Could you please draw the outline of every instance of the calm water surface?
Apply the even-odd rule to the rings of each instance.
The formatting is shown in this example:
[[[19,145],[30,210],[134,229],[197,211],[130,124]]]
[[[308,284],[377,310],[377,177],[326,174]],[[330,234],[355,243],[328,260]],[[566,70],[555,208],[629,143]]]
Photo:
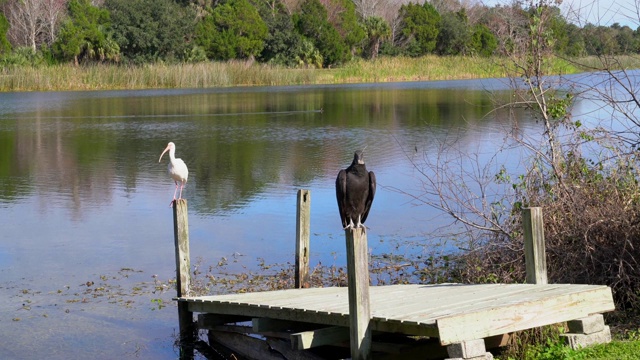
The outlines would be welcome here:
[[[457,138],[457,147],[468,153],[491,154],[503,141],[508,122],[497,113],[487,114],[492,108],[492,97],[509,93],[488,93],[486,89],[505,90],[502,80],[334,86],[90,92],[0,93],[0,217],[4,220],[0,237],[0,330],[0,359],[129,358],[169,359],[177,357],[171,343],[178,318],[169,293],[152,293],[154,278],[169,280],[175,270],[170,201],[175,187],[166,172],[167,158],[158,164],[159,155],[170,140],[177,145],[177,155],[189,165],[190,177],[183,195],[188,201],[192,259],[211,265],[223,257],[237,257],[237,270],[254,267],[260,257],[268,263],[293,262],[296,191],[302,187],[312,191],[312,216],[311,263],[344,265],[344,242],[334,194],[334,179],[339,170],[349,165],[355,150],[366,147],[367,167],[377,173],[378,191],[368,220],[370,248],[373,254],[419,252],[430,244],[428,233],[450,220],[391,188],[414,194],[422,193],[423,181],[415,165],[434,152],[437,142],[449,137]],[[522,117],[522,131],[536,131],[530,121]],[[169,306],[160,309],[157,298]]]

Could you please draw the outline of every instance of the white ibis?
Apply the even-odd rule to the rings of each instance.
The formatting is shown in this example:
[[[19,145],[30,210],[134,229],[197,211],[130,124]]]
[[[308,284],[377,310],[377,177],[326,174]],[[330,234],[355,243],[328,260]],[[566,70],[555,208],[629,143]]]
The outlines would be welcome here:
[[[340,170],[336,179],[336,194],[340,215],[344,229],[363,227],[366,220],[374,198],[376,189],[376,178],[373,171],[367,172],[363,156],[363,152],[359,150],[355,152],[353,160],[350,166],[346,169]]]
[[[176,190],[175,188],[173,199],[170,205],[171,206],[176,199],[176,194],[178,189],[178,185],[180,182],[180,190],[179,199],[181,199],[182,190],[187,181],[188,177],[188,169],[186,165],[183,160],[179,158],[175,158],[175,145],[173,142],[169,142],[167,146],[162,153],[159,159],[159,163],[161,161],[163,154],[169,151],[170,162],[168,166],[168,172],[171,177],[174,181],[176,185]]]

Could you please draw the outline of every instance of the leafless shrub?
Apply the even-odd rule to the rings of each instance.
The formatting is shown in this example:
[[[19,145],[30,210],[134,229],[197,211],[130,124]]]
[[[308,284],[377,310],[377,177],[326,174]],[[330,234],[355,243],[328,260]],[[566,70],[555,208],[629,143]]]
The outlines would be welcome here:
[[[424,192],[411,194],[414,199],[448,214],[452,220],[452,228],[442,229],[441,236],[467,238],[468,247],[454,259],[450,272],[450,278],[472,283],[525,281],[524,249],[520,219],[522,206],[543,207],[549,281],[557,283],[577,283],[604,284],[612,287],[618,310],[640,311],[639,291],[640,287],[640,222],[638,146],[640,142],[638,132],[640,103],[637,96],[637,76],[625,71],[617,70],[615,57],[602,57],[601,72],[590,79],[601,77],[599,82],[585,84],[556,77],[549,78],[549,60],[552,54],[553,37],[549,29],[549,11],[555,2],[551,0],[531,1],[526,33],[507,31],[503,43],[512,45],[505,50],[510,61],[506,66],[511,72],[512,100],[505,104],[496,104],[496,111],[504,111],[512,121],[512,131],[506,133],[504,144],[497,152],[520,151],[523,156],[518,172],[500,167],[500,161],[489,153],[481,159],[477,154],[444,141],[435,157],[426,158],[416,166],[424,180]],[[606,124],[582,125],[580,117],[571,113],[571,107],[577,97],[590,97],[612,112]],[[540,137],[527,137],[518,131],[516,112],[525,110],[540,126]]]
[[[572,159],[566,166],[567,177],[565,183],[572,195],[554,185],[534,183],[526,184],[529,204],[543,208],[549,282],[562,283],[605,284],[612,287],[618,309],[638,309],[640,304],[637,290],[640,286],[640,268],[637,263],[640,258],[640,209],[638,201],[640,193],[636,179],[637,173],[635,159],[630,159],[605,175],[597,169],[589,168],[582,159]],[[464,254],[464,266],[459,269],[461,279],[470,282],[524,282],[525,274],[523,243],[518,214],[514,214],[511,224],[513,236],[499,235],[477,251]],[[545,186],[544,191],[540,191],[539,186]]]

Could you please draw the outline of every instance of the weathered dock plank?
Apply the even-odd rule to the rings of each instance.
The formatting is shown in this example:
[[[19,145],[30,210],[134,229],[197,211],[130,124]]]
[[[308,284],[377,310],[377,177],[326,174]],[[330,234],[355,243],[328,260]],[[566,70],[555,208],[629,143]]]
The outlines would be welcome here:
[[[422,314],[432,313],[436,314],[442,312],[447,313],[451,311],[451,305],[454,301],[457,307],[468,305],[472,306],[477,303],[482,301],[495,299],[498,293],[507,294],[513,292],[520,292],[528,290],[516,288],[504,288],[503,284],[472,285],[450,284],[432,285],[428,292],[429,297],[425,299],[425,291],[417,291],[413,288],[405,288],[407,293],[401,297],[402,303],[395,300],[383,300],[386,307],[381,306],[376,300],[376,314],[381,314],[390,313],[393,318],[400,312],[405,316],[409,316],[415,313]]]
[[[609,288],[602,286],[567,285],[555,287],[553,285],[545,286],[545,289],[539,289],[535,286],[532,291],[529,285],[514,285],[514,287],[519,287],[522,291],[510,293],[503,291],[499,292],[499,296],[493,299],[489,298],[473,303],[460,304],[456,304],[456,308],[432,313],[423,313],[418,315],[423,320],[429,315],[433,320],[448,316],[455,316],[482,311],[486,309],[505,308],[525,304],[528,306],[536,306],[544,303],[551,299],[556,299],[561,298],[566,295],[574,294],[579,297],[583,295],[587,296],[593,292],[601,295],[605,298],[612,299],[611,292]],[[599,303],[591,302],[586,299],[586,305],[596,312],[603,312],[613,310],[613,303],[611,302],[606,309],[601,308]],[[568,307],[574,308],[578,305],[565,301]],[[407,315],[407,317],[412,318],[413,314]]]
[[[467,292],[466,289],[458,289],[446,298],[436,299],[412,311],[405,309],[399,309],[407,320],[411,320],[415,317],[419,317],[424,322],[430,322],[442,317],[463,313],[467,311],[476,311],[485,307],[494,307],[496,303],[504,304],[510,301],[522,302],[527,301],[527,297],[531,294],[532,289],[530,285],[518,284],[513,285],[499,284],[495,286],[489,287],[482,289],[483,285],[470,285],[464,286],[474,291]],[[543,289],[534,288],[539,296],[543,294],[549,294],[549,296],[554,296],[555,292],[549,293],[549,291],[555,291],[559,289],[566,289],[566,286],[558,285],[551,285]]]
[[[459,342],[467,339],[480,338],[522,330],[575,319],[593,314],[614,310],[613,302],[610,289],[603,287],[596,287],[589,290],[585,289],[571,291],[569,287],[564,294],[553,292],[539,293],[531,292],[519,301],[513,298],[496,300],[491,306],[484,304],[475,309],[467,309],[459,314],[455,314],[437,319],[440,342],[444,345]]]
[[[370,287],[371,309],[371,330],[437,337],[442,345],[508,333],[515,331],[557,323],[615,310],[610,287],[596,285],[554,284],[498,284],[476,285],[443,284],[439,285],[395,285]],[[270,318],[349,327],[349,312],[347,288],[330,287],[328,288],[294,289],[256,293],[223,295],[177,299],[188,304],[189,311],[196,312]]]

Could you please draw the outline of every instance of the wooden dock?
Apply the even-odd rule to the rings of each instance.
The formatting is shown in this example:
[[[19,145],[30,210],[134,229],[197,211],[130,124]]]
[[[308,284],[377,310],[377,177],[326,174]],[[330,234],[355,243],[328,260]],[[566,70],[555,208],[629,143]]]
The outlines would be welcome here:
[[[601,285],[547,284],[541,212],[539,208],[524,209],[523,218],[525,233],[525,257],[527,261],[527,284],[454,284],[369,286],[366,231],[359,229],[345,230],[349,287],[303,288],[249,293],[191,297],[189,293],[189,252],[185,200],[174,203],[174,211],[178,289],[177,299],[180,325],[181,359],[193,359],[193,352],[184,344],[195,343],[203,354],[215,350],[215,344],[222,345],[226,352],[230,348],[229,358],[266,359],[337,359],[348,357],[334,352],[328,357],[318,355],[317,349],[321,347],[348,348],[352,359],[424,359],[493,359],[486,349],[504,344],[504,340],[513,332],[560,323],[567,323],[569,331],[565,336],[570,346],[575,347],[610,341],[609,327],[604,324],[603,313],[615,310],[611,288]],[[308,263],[308,240],[299,240],[296,263],[297,285],[302,286],[309,273],[297,264]],[[208,344],[198,339],[197,330],[208,330]],[[308,194],[300,198],[308,205]],[[309,235],[308,229],[297,233]],[[271,356],[275,350],[279,355]]]
[[[611,289],[605,286],[564,284],[536,285],[528,284],[493,284],[477,285],[442,284],[438,285],[395,285],[370,287],[371,330],[375,332],[435,338],[443,346],[492,337],[532,328],[579,319],[614,310]],[[292,331],[298,328],[310,329],[309,323],[316,324],[316,329],[290,333],[293,348],[304,349],[349,340],[349,308],[347,288],[330,287],[326,288],[296,289],[239,294],[178,298],[180,302],[188,304],[189,312],[209,314],[208,321],[200,320],[201,327],[215,330],[216,326],[211,327],[206,324],[218,316],[224,321],[212,323],[219,325],[228,320],[236,320],[231,315],[253,319],[253,333],[272,332],[271,328],[257,325],[267,319],[285,320],[293,322],[290,326]],[[332,336],[323,341],[323,332],[329,332]]]
[[[605,286],[560,284],[541,285],[519,284],[496,284],[476,285],[443,284],[439,285],[395,285],[370,287],[371,326],[373,331],[433,337],[438,339],[442,346],[477,339],[568,321],[615,310],[610,288]],[[330,287],[326,288],[297,289],[188,298],[180,298],[179,301],[188,303],[188,308],[191,312],[224,315],[238,315],[253,318],[268,318],[349,328],[349,309],[347,287]]]

